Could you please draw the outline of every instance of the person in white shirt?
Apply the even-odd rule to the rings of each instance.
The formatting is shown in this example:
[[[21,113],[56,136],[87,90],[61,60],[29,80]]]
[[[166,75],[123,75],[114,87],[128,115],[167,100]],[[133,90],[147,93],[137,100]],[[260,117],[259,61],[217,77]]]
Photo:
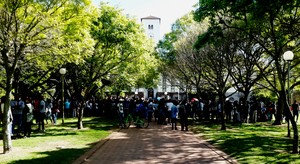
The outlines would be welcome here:
[[[31,99],[29,98],[27,98],[26,101],[26,105],[24,109],[24,114],[26,119],[24,121],[24,137],[30,137],[32,129],[31,127],[34,115],[33,114],[34,107],[33,106],[31,103]]]
[[[117,105],[118,109],[117,111],[119,116],[119,125],[121,128],[125,128],[126,126],[125,127],[124,116],[124,103],[123,105],[124,100],[122,99],[120,99]]]
[[[44,98],[42,95],[39,103],[39,121],[38,126],[39,124],[38,129],[40,131],[45,132],[44,119],[45,121],[46,113],[46,104],[44,100]]]
[[[171,109],[174,104],[173,103],[171,100],[169,100],[166,102],[166,106],[168,110],[167,111],[166,118],[167,116],[167,122],[170,123],[171,123]]]

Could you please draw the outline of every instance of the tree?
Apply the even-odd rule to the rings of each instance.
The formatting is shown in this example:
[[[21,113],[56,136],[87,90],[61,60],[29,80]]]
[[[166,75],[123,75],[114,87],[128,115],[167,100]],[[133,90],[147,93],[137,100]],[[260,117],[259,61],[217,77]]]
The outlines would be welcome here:
[[[277,77],[280,83],[279,88],[280,89],[274,88],[279,95],[279,100],[283,105],[288,117],[291,121],[294,132],[294,137],[293,152],[298,153],[298,129],[294,120],[291,120],[292,116],[287,99],[286,86],[285,84],[287,75],[284,67],[282,67],[282,55],[285,50],[297,50],[300,30],[299,29],[300,20],[299,9],[299,1],[294,0],[292,1],[282,1],[278,0],[268,1],[261,0],[257,1],[227,1],[201,0],[199,7],[195,13],[195,19],[199,21],[203,20],[205,18],[209,17],[212,29],[220,27],[220,25],[230,28],[236,29],[246,34],[256,41],[263,49],[264,54],[273,59],[268,62],[273,62],[276,67]],[[280,121],[277,116],[276,122],[280,125]],[[293,67],[300,63],[293,63]],[[279,110],[279,114],[282,114],[281,110]]]
[[[3,149],[5,154],[12,151],[12,146],[10,130],[10,126],[12,122],[11,112],[9,105],[13,79],[17,68],[21,71],[20,62],[29,54],[42,49],[44,50],[52,46],[52,43],[56,42],[61,35],[61,28],[64,24],[67,21],[75,16],[77,11],[82,10],[88,3],[88,1],[80,0],[69,1],[65,0],[59,1],[53,1],[41,0],[37,1],[21,0],[5,0],[0,2],[0,49],[1,55],[0,64],[4,70],[6,78],[4,87],[5,89],[5,101],[3,121]]]
[[[249,97],[251,90],[253,90],[255,85],[265,76],[271,75],[267,72],[271,72],[272,70],[269,65],[266,65],[267,59],[263,58],[262,53],[262,48],[250,37],[236,30],[232,29],[231,31],[226,34],[226,40],[232,43],[231,52],[226,57],[227,63],[232,63],[230,69],[228,70],[233,81],[233,85],[239,92],[243,93],[243,98],[241,98],[242,104],[246,104],[246,102]],[[243,111],[248,111],[248,106],[244,105]]]
[[[203,86],[201,64],[201,56],[199,56],[197,50],[192,47],[194,43],[197,35],[205,30],[207,26],[207,22],[199,25],[193,19],[192,12],[180,18],[172,25],[172,32],[165,35],[163,40],[158,43],[157,49],[161,60],[163,64],[161,66],[161,71],[163,72],[164,76],[168,78],[170,82],[177,81],[182,89],[187,88],[193,87],[197,88],[197,93],[199,97]]]
[[[176,20],[176,22],[172,24],[171,32],[166,34],[165,34],[164,38],[160,41],[159,42],[156,48],[159,56],[162,61],[167,64],[172,64],[172,63],[175,59],[175,52],[174,43],[184,34],[186,34],[187,30],[191,28],[189,27],[195,23],[195,21],[194,23],[192,12],[191,12]]]
[[[219,101],[221,107],[221,111],[220,115],[221,119],[221,130],[226,130],[226,126],[224,118],[224,110],[225,98],[226,98],[225,94],[226,92],[232,85],[230,82],[230,75],[228,70],[230,70],[232,65],[231,64],[227,62],[226,58],[231,52],[229,49],[231,43],[229,43],[224,40],[224,41],[221,46],[221,44],[220,43],[215,45],[216,46],[208,45],[203,48],[203,56],[204,60],[203,60],[205,67],[204,66],[204,71],[203,78],[206,79],[207,83],[217,92]]]
[[[121,13],[121,10],[114,8],[104,3],[101,3],[98,16],[93,20],[90,29],[90,34],[94,40],[93,51],[85,58],[83,63],[77,66],[77,69],[71,69],[74,73],[70,73],[75,77],[70,78],[72,84],[74,89],[74,95],[80,96],[76,99],[81,100],[81,104],[78,119],[78,129],[82,129],[83,127],[82,121],[84,109],[84,103],[91,98],[100,89],[104,87],[103,83],[100,81],[104,79],[109,81],[113,84],[118,81],[121,84],[120,80],[127,78],[125,70],[133,70],[130,62],[135,63],[139,62],[144,53],[146,55],[152,52],[151,43],[142,30],[142,27],[133,19],[127,17]],[[126,87],[123,82],[121,87]]]
[[[197,90],[197,96],[200,98],[202,91],[209,88],[208,87],[207,83],[203,77],[203,68],[204,66],[202,52],[197,50],[193,46],[197,39],[197,36],[205,31],[207,26],[206,22],[197,25],[195,21],[194,24],[190,26],[190,28],[185,30],[184,33],[178,36],[179,39],[174,43],[175,45],[175,52],[176,52],[174,65],[170,68],[168,72],[170,72],[177,80],[181,81],[182,84],[186,83],[190,85]]]

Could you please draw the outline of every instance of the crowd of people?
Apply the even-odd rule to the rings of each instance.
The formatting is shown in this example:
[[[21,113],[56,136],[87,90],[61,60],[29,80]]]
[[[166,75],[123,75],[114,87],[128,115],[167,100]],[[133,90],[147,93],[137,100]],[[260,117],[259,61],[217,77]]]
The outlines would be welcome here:
[[[166,100],[163,98],[159,100],[147,99],[134,99],[136,98],[129,99],[125,99],[112,99],[112,109],[115,103],[117,106],[117,110],[119,118],[119,123],[120,127],[124,127],[124,117],[130,114],[135,117],[140,117],[144,118],[149,122],[153,121],[159,124],[166,124],[164,125],[170,124],[173,130],[177,130],[177,118],[180,117],[181,130],[188,130],[188,117],[189,113],[187,107],[188,102],[184,101],[180,102],[176,100]]]
[[[172,129],[176,129],[177,120],[179,117],[180,124],[183,126],[181,130],[187,129],[188,117],[192,121],[201,121],[203,120],[221,122],[221,102],[216,101],[212,100],[206,100],[194,98],[190,100],[185,100],[181,101],[175,100],[167,100],[163,98],[159,100],[128,99],[128,100],[123,98],[121,102],[116,99],[109,100],[115,104],[122,103],[122,109],[123,112],[119,112],[119,116],[126,117],[126,111],[132,114],[142,111],[144,111],[144,116],[148,114],[147,110],[151,109],[152,111],[152,106],[154,106],[153,111],[153,116],[151,115],[158,124],[172,124]],[[274,118],[277,111],[277,107],[275,103],[271,102],[266,102],[260,101],[253,99],[255,100],[243,102],[244,101],[233,101],[227,100],[224,105],[223,115],[225,122],[242,123],[252,123],[259,122],[270,121]],[[293,110],[293,115],[296,122],[298,120],[298,116],[299,106],[296,101],[291,106],[291,110]],[[125,120],[122,117],[120,120]],[[283,112],[283,119],[285,116]]]
[[[113,118],[119,115],[119,123],[122,128],[124,125],[124,118],[129,114],[136,115],[147,118],[149,122],[154,120],[157,124],[172,125],[172,130],[177,130],[177,122],[179,121],[181,126],[181,130],[188,130],[188,120],[195,121],[209,120],[210,121],[221,121],[221,103],[217,101],[193,98],[189,100],[183,100],[181,101],[162,98],[160,99],[126,98],[106,97],[108,98],[101,100],[91,99],[83,103],[84,109],[84,117],[103,116],[109,118]],[[30,137],[32,130],[32,125],[36,125],[38,132],[45,132],[45,124],[52,123],[50,124],[56,125],[57,121],[57,117],[61,117],[62,111],[62,105],[60,99],[55,103],[50,99],[46,99],[42,96],[34,98],[15,96],[14,100],[10,101],[11,115],[12,124],[11,128],[11,135],[18,137]],[[224,105],[224,119],[228,122],[240,123],[244,122],[248,123],[260,121],[271,121],[276,112],[276,105],[271,102],[265,103],[261,101],[246,101],[245,105],[242,101],[233,101],[227,100]],[[73,117],[77,117],[80,104],[81,103],[74,98],[69,98],[63,104],[64,110],[64,115],[66,118]],[[299,106],[296,101],[291,106],[296,122],[298,119]],[[2,96],[1,101],[0,120],[2,120],[5,99]]]
[[[14,138],[30,137],[32,132],[32,126],[36,124],[36,131],[44,133],[45,131],[45,123],[48,124],[56,125],[58,116],[61,116],[61,111],[62,107],[61,100],[59,100],[55,103],[50,99],[46,99],[42,96],[36,97],[35,98],[29,97],[22,97],[17,95],[14,99],[10,101],[10,105],[9,108],[11,113],[8,114],[9,118],[12,122],[11,127],[9,127],[11,134]],[[75,100],[71,106],[70,100],[66,100],[63,105],[66,110],[64,112],[66,117],[75,117],[78,110],[76,105]],[[1,99],[1,103],[0,118],[1,122],[2,122],[4,110],[5,97],[3,96]],[[71,112],[71,108],[75,112]]]
[[[10,105],[9,107],[10,109],[9,118],[12,122],[10,129],[9,127],[11,134],[11,136],[18,138],[25,137],[30,137],[32,130],[32,126],[34,123],[34,119],[37,126],[37,130],[41,132],[45,132],[45,120],[47,124],[49,119],[50,121],[51,119],[51,123],[56,124],[57,116],[57,110],[53,110],[58,108],[59,107],[54,108],[52,102],[49,100],[45,100],[43,96],[38,97],[40,98],[35,98],[15,96],[15,99],[10,101]],[[1,121],[3,118],[5,98],[5,96],[1,97],[1,111],[0,113],[1,117]]]

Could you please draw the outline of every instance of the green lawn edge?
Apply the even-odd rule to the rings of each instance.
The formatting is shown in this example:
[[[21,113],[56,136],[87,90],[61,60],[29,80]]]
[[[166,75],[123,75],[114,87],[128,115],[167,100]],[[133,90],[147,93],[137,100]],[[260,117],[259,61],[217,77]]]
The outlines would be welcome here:
[[[21,138],[12,140],[13,144],[13,151],[7,154],[3,154],[3,140],[1,139],[0,147],[1,145],[0,163],[15,164],[51,164],[70,164],[81,156],[97,144],[100,140],[104,139],[109,135],[116,129],[116,121],[98,117],[92,118],[84,118],[83,122],[84,128],[79,130],[77,128],[77,118],[71,118],[65,119],[64,125],[60,124],[56,125],[46,124],[46,133],[39,132],[36,130],[38,125],[32,125],[33,132],[30,138]]]
[[[195,123],[192,127],[193,132],[200,137],[206,140],[211,144],[223,151],[230,156],[234,158],[240,163],[300,163],[300,154],[292,154],[292,145],[293,139],[287,137],[287,124],[279,125],[274,125],[270,122],[248,123],[239,124],[235,124],[229,123],[226,130],[220,130],[222,126],[215,123],[207,122],[203,122],[199,123]]]

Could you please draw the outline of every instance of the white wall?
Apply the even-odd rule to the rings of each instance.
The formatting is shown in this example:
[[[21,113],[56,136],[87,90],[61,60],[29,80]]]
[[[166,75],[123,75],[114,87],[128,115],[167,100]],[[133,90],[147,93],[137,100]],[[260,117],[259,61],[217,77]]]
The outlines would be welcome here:
[[[145,30],[145,31],[149,38],[152,38],[154,41],[156,45],[160,39],[160,19],[155,18],[153,19],[142,19],[144,18],[141,19],[143,27]],[[149,25],[153,27],[153,28],[149,29]]]

